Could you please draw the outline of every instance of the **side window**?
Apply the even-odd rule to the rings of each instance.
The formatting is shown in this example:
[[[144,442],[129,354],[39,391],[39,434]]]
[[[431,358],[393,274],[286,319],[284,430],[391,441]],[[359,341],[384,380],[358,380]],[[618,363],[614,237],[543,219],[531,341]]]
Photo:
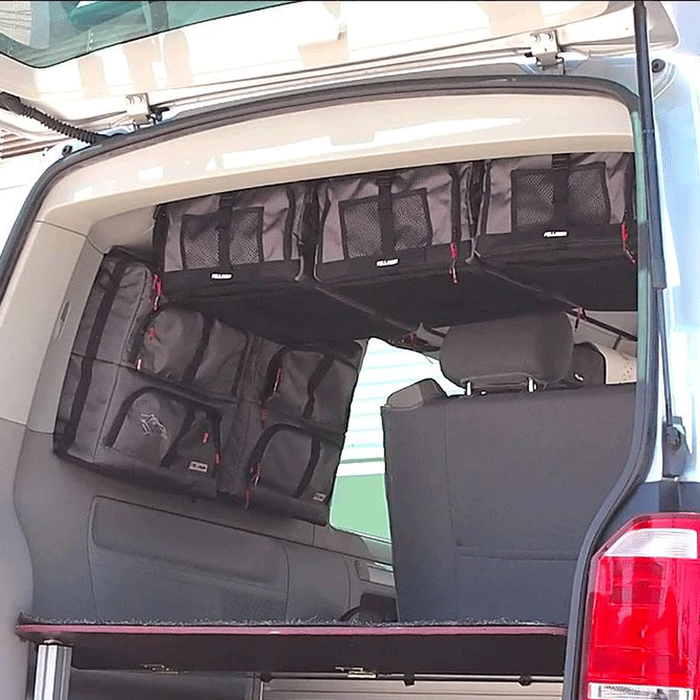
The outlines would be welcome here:
[[[390,394],[421,379],[433,378],[450,394],[459,393],[460,389],[443,377],[438,361],[413,351],[396,348],[377,338],[369,341],[351,408],[348,430],[332,498],[330,521],[334,528],[389,541],[390,537],[388,512],[385,494],[383,437],[380,409]]]

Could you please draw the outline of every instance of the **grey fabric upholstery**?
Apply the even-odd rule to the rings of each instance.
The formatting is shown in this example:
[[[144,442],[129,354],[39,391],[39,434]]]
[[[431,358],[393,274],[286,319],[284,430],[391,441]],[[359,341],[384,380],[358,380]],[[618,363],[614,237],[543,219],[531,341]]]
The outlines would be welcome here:
[[[564,312],[550,312],[451,327],[444,340],[440,353],[441,368],[444,375],[460,387],[470,382],[477,388],[510,387],[524,384],[531,378],[541,385],[560,380],[568,369],[572,354],[573,336],[570,323]]]
[[[628,457],[634,409],[634,384],[573,389],[434,398],[402,408],[396,393],[382,410],[386,459],[386,484],[391,527],[399,620],[492,620],[499,619],[567,623],[574,566],[587,526],[621,472]],[[408,388],[415,398],[415,386]]]

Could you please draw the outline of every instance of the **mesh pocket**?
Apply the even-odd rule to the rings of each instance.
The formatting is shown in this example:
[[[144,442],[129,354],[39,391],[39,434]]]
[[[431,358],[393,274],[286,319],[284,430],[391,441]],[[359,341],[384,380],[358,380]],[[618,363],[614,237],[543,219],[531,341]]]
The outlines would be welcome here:
[[[611,214],[611,207],[608,190],[605,183],[605,167],[603,163],[599,163],[571,170],[568,180],[569,188],[568,212],[569,222],[571,226],[596,225],[604,225],[610,222]]]
[[[342,232],[344,253],[346,258],[354,258],[381,255],[381,233],[379,219],[379,199],[374,197],[348,201],[339,202],[339,209]]]
[[[196,269],[217,267],[219,263],[218,259],[219,243],[219,232],[217,228],[221,215],[217,212],[200,215],[185,214],[182,218],[180,242],[183,269]]]
[[[554,184],[551,170],[541,171],[513,171],[512,176],[512,206],[513,230],[519,230],[550,225],[554,217]]]
[[[229,231],[230,240],[229,253],[231,265],[260,262],[263,260],[262,241],[263,219],[263,207],[235,209],[231,211]]]
[[[392,206],[395,246],[396,251],[422,247],[429,245],[432,239],[432,229],[428,212],[427,193],[425,189],[421,189],[400,194],[393,197]]]
[[[595,226],[609,223],[611,215],[611,206],[606,184],[604,163],[594,163],[570,168],[566,176],[566,198],[563,204],[564,220],[556,221],[555,201],[556,181],[561,171],[551,169],[543,170],[514,170],[511,175],[512,199],[512,226],[514,231],[563,226]]]
[[[354,258],[381,255],[388,252],[382,250],[382,235],[379,212],[379,197],[372,197],[340,202],[339,209],[345,258]],[[432,240],[432,228],[429,216],[426,189],[420,189],[392,195],[392,211],[393,233],[392,250],[406,250],[428,246]]]

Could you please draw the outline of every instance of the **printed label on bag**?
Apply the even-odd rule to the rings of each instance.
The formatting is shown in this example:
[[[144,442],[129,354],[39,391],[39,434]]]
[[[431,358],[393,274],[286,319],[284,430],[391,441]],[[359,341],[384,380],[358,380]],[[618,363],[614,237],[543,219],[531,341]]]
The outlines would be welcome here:
[[[314,494],[313,498],[313,502],[324,503],[327,497],[327,495],[323,493],[318,492]]]
[[[232,273],[211,273],[210,278],[213,280],[228,280],[232,279],[233,275]]]
[[[141,413],[140,420],[142,429],[145,435],[156,435],[167,441],[168,436],[167,429],[154,413]]]
[[[209,468],[208,464],[194,460],[189,463],[188,468],[189,470],[198,472],[203,473],[207,473]]]
[[[375,263],[377,267],[382,267],[391,266],[395,265],[399,263],[399,259],[397,258],[393,258],[395,259],[389,259],[379,260]]]
[[[542,236],[548,238],[560,237],[564,237],[568,236],[568,231],[563,230],[559,230],[555,231],[554,230],[550,231],[545,231]]]

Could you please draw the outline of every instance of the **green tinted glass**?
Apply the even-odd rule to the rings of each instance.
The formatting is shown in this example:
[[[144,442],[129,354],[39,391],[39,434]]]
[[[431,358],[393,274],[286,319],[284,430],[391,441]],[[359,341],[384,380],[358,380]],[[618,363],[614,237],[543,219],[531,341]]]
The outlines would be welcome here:
[[[110,46],[209,20],[260,10],[288,3],[283,1],[249,2],[125,1],[99,0],[91,2],[81,1],[24,1],[6,0],[0,3],[0,53],[36,68],[48,67]]]

